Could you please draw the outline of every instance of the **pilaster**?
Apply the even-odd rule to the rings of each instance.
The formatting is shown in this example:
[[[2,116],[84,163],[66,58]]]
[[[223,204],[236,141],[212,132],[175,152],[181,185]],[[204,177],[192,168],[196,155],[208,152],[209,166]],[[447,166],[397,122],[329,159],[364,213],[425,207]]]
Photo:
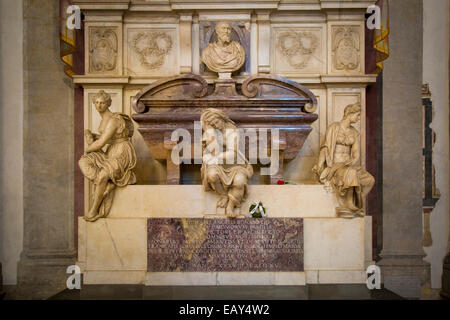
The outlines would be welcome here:
[[[73,193],[74,144],[73,89],[71,82],[64,74],[59,55],[61,51],[57,40],[59,27],[59,4],[53,0],[33,1],[27,0],[23,2],[24,18],[24,119],[23,150],[24,230],[23,250],[18,267],[19,298],[45,298],[65,288],[67,276],[66,268],[75,262]]]
[[[425,255],[422,245],[422,129],[421,96],[422,74],[422,0],[411,0],[406,7],[403,1],[393,0],[390,3],[390,57],[385,63],[383,74],[383,249],[381,255],[381,260],[378,264],[381,268],[384,287],[404,297],[411,298],[419,298],[423,287],[429,282],[430,272],[429,264],[422,260]]]

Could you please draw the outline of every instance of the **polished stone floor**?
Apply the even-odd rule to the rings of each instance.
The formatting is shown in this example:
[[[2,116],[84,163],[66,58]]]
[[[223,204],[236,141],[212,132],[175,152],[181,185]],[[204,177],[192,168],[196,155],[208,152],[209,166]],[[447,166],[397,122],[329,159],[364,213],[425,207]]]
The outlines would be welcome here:
[[[358,284],[342,284],[338,285],[319,285],[297,286],[185,286],[166,286],[162,287],[156,286],[126,285],[84,285],[81,290],[65,290],[51,297],[50,300],[92,300],[96,299],[119,300],[333,300],[337,299],[352,300],[398,300],[403,298],[386,289],[374,290],[368,290],[366,286]]]

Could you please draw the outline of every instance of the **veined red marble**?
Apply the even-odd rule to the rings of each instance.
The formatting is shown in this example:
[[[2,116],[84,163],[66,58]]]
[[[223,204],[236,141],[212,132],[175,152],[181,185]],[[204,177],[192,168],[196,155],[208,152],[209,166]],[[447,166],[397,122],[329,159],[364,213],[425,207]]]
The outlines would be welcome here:
[[[148,272],[188,271],[193,272],[246,271],[303,271],[303,218],[257,218],[235,219],[169,218],[149,218],[148,223]]]

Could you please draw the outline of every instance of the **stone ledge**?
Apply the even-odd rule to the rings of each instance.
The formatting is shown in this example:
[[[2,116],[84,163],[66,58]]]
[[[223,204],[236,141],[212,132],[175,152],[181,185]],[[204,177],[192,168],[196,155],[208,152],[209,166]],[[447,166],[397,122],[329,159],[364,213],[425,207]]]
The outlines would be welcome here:
[[[320,74],[299,75],[298,73],[280,73],[279,75],[290,78],[298,83],[306,85],[323,85],[330,86],[337,85],[360,86],[364,86],[376,82],[376,76],[369,74],[360,74],[350,75],[344,74],[340,75]],[[166,77],[158,75],[148,76],[115,75],[114,75],[74,75],[73,78],[74,83],[79,84],[85,87],[104,85],[142,85],[144,86]],[[249,76],[235,76],[234,78],[240,85]],[[211,85],[217,78],[213,76],[204,76],[205,80]]]
[[[124,188],[117,188],[111,211],[108,218],[134,218],[155,217],[178,218],[196,218],[207,216],[214,217],[216,203],[219,197],[211,192],[205,193],[200,185],[132,185]],[[322,185],[249,185],[249,198],[242,204],[241,213],[246,215],[250,206],[256,200],[262,201],[269,217],[286,217],[321,218],[335,218],[335,208],[337,204],[333,193],[327,193]]]
[[[214,286],[233,285],[305,285],[306,281],[305,272],[147,272],[145,285],[152,286],[168,286],[203,285],[212,285]]]
[[[362,284],[366,283],[367,276],[365,270],[312,270],[310,271],[305,271],[306,275],[306,282],[309,284]]]
[[[85,271],[83,274],[83,283],[86,284],[144,284],[146,271],[132,270],[124,270],[126,271],[116,270],[113,271],[109,270],[105,270],[101,271]]]
[[[213,0],[179,1],[175,0],[169,1],[161,1],[146,3],[132,3],[128,0],[98,0],[94,1],[84,0],[78,0],[73,2],[81,7],[82,11],[91,10],[124,10],[157,11],[202,10],[253,10],[253,9],[270,11],[281,10],[292,10],[296,11],[300,10],[311,11],[353,9],[365,10],[369,6],[375,3],[375,0],[349,0],[351,1],[325,0],[317,1],[317,3],[282,3],[278,0],[256,0],[234,1],[225,2],[221,0]]]

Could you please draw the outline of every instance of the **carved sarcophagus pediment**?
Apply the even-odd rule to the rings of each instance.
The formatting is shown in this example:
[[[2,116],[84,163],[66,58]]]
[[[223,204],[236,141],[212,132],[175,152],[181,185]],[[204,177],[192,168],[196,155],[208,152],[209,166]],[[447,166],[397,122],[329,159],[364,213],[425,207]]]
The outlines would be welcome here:
[[[206,108],[215,108],[224,111],[236,124],[238,128],[248,129],[253,128],[279,129],[280,163],[295,158],[312,129],[311,124],[319,117],[314,112],[317,106],[317,100],[309,89],[291,80],[273,75],[257,75],[249,77],[241,85],[232,79],[216,79],[213,84],[208,84],[206,80],[200,76],[192,74],[187,74],[158,81],[142,89],[133,99],[133,108],[137,113],[133,115],[133,119],[139,124],[139,130],[154,158],[160,160],[167,160],[168,168],[168,183],[179,183],[179,167],[169,171],[173,166],[170,159],[170,151],[176,142],[171,141],[171,133],[178,128],[184,128],[191,132],[193,138],[194,121],[199,121],[202,111]],[[282,164],[278,173],[270,178],[273,183],[282,176]]]

